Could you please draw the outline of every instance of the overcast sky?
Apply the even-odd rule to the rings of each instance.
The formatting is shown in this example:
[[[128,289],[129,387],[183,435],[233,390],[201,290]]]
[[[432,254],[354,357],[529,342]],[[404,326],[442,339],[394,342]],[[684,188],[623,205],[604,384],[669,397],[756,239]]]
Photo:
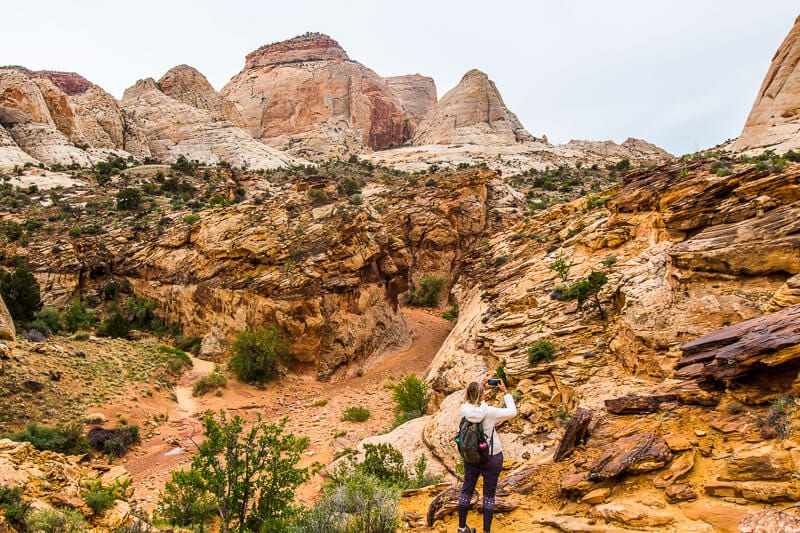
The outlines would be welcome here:
[[[800,12],[794,0],[587,0],[473,1],[469,0],[337,1],[142,0],[122,2],[111,0],[28,0],[3,3],[0,31],[0,64],[18,64],[30,68],[75,71],[118,97],[139,78],[158,77],[181,62],[197,67],[218,90],[243,67],[245,54],[262,45],[311,31],[326,33],[338,41],[351,57],[385,76],[418,73],[434,77],[440,96],[453,87],[468,69],[482,69],[497,85],[507,105],[533,135],[546,134],[552,143],[580,139],[624,141],[629,136],[644,138],[677,155],[706,148],[739,134],[773,55]]]

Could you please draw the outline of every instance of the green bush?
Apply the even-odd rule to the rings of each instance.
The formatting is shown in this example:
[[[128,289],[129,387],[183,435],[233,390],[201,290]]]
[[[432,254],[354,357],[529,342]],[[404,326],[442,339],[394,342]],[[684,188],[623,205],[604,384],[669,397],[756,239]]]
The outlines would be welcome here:
[[[452,322],[456,321],[456,320],[458,316],[458,309],[454,307],[452,307],[444,312],[441,316],[445,319]]]
[[[108,509],[110,509],[113,505],[114,500],[111,494],[105,490],[94,490],[86,493],[84,500],[87,506],[92,510],[95,515],[97,515]]]
[[[221,522],[219,531],[250,531],[273,532],[286,531],[288,525],[300,510],[295,504],[295,488],[309,479],[308,469],[296,467],[308,445],[308,439],[284,433],[287,418],[276,424],[267,424],[260,418],[245,431],[245,422],[239,415],[229,419],[222,410],[218,418],[208,412],[203,421],[205,438],[198,448],[198,453],[193,456],[190,469],[183,475],[174,476],[170,484],[174,489],[165,490],[164,496],[177,491],[194,495],[195,501],[216,504],[216,513]],[[180,497],[161,498],[161,515],[175,518],[185,509],[189,496],[185,494]],[[204,520],[209,510],[204,504],[195,512],[194,520]],[[219,456],[225,457],[225,462],[220,462]]]
[[[39,311],[38,311],[34,317],[34,322],[40,322],[47,328],[49,332],[58,333],[62,330],[61,317],[59,312],[54,306],[45,306]]]
[[[304,512],[294,523],[290,529],[291,533],[354,533],[358,532],[383,533],[391,533],[399,527],[398,507],[400,498],[399,492],[396,488],[384,485],[375,477],[359,472],[355,472],[326,490],[325,496],[312,508]]]
[[[47,450],[70,455],[76,455],[85,453],[89,451],[88,441],[80,424],[76,423],[58,426],[54,428],[45,427],[32,423],[23,430],[16,433],[2,435],[2,437],[18,442],[30,442],[37,450]]]
[[[340,194],[348,197],[353,195],[361,193],[361,187],[358,182],[350,178],[346,177],[344,180],[337,185],[337,192]]]
[[[131,211],[138,210],[141,206],[143,197],[140,190],[131,188],[126,188],[120,190],[117,194],[116,199],[117,205],[117,209],[122,210],[127,210]]]
[[[189,213],[191,214],[186,214],[183,218],[183,220],[186,224],[191,226],[200,220],[200,215],[195,213]]]
[[[341,419],[343,421],[362,422],[367,420],[370,416],[370,409],[360,406],[352,406],[346,408],[343,413]]]
[[[317,206],[325,204],[329,201],[328,195],[325,189],[319,188],[313,188],[308,191],[308,197],[312,204],[312,205]]]
[[[175,347],[181,350],[197,355],[199,352],[201,345],[201,338],[196,336],[180,335],[175,337],[174,342]]]
[[[171,169],[188,175],[194,175],[195,172],[199,164],[196,162],[189,161],[184,155],[179,155],[175,163],[171,164]]]
[[[25,517],[30,507],[30,503],[22,501],[22,489],[19,487],[11,488],[0,486],[0,511],[4,511],[4,517],[6,522],[12,526],[19,528],[24,525]]]
[[[180,470],[173,470],[171,474],[171,481],[166,483],[163,490],[159,494],[159,505],[156,512],[156,516],[170,525],[192,528],[196,526],[201,526],[200,531],[205,530],[201,527],[213,519],[217,511],[217,505],[215,499],[204,487],[204,481],[197,470],[184,471]]]
[[[202,396],[212,391],[227,386],[227,379],[222,373],[213,373],[202,377],[193,385],[192,395],[196,397]]]
[[[605,313],[600,303],[598,294],[608,280],[607,273],[596,271],[592,271],[586,279],[579,281],[572,285],[563,293],[563,297],[567,299],[577,299],[578,309],[581,309],[583,304],[587,299],[592,298],[602,318],[605,319]]]
[[[569,272],[573,265],[575,264],[571,261],[567,262],[562,256],[558,256],[549,266],[548,269],[555,271],[563,282],[566,282],[569,276]]]
[[[440,292],[443,286],[444,282],[442,278],[428,275],[423,277],[420,282],[419,290],[412,287],[409,294],[410,304],[414,306],[433,307],[437,306],[439,302]]]
[[[439,483],[443,480],[441,476],[434,476],[427,473],[427,457],[423,452],[415,464],[415,477],[409,480],[405,488],[420,488]]]
[[[555,357],[557,350],[555,346],[549,340],[541,339],[533,343],[527,350],[529,366],[533,366],[542,361],[550,361]]]
[[[130,331],[131,325],[121,312],[118,307],[114,306],[111,308],[112,314],[103,321],[97,330],[97,334],[101,336],[117,338],[126,338]]]
[[[7,239],[11,242],[19,240],[23,234],[23,230],[22,226],[14,222],[6,222],[3,227],[3,232]]]
[[[24,264],[20,264],[13,271],[0,273],[0,293],[12,318],[16,321],[23,322],[29,322],[33,320],[35,314],[42,306],[39,286],[34,277]]]
[[[408,475],[404,469],[404,459],[402,453],[390,444],[386,443],[381,443],[377,444],[364,444],[365,456],[363,461],[356,466],[356,469],[367,475],[373,476],[384,484],[392,485],[401,488],[405,487],[408,483],[409,479]]]
[[[64,320],[66,325],[66,329],[71,332],[75,332],[80,329],[90,328],[97,320],[97,316],[93,312],[88,310],[86,305],[82,300],[75,298],[71,300],[69,309],[65,312]]]
[[[427,410],[430,399],[430,391],[427,384],[414,375],[407,375],[400,378],[397,384],[393,385],[393,399],[395,403],[394,411],[395,417],[395,426],[399,425],[407,421],[424,415]]]
[[[288,345],[275,324],[271,324],[258,330],[250,328],[237,334],[231,348],[234,354],[228,365],[240,380],[249,383],[263,383],[276,378],[279,367],[288,363],[290,356]]]
[[[77,509],[59,510],[52,508],[44,508],[31,513],[25,518],[25,523],[27,531],[41,533],[83,533],[87,531],[88,527],[81,513]]]

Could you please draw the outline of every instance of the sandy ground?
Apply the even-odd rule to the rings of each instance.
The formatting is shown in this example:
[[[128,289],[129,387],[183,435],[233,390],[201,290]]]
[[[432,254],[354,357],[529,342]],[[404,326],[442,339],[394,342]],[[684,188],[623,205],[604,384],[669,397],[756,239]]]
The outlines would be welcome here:
[[[421,377],[452,327],[451,323],[430,312],[417,309],[405,309],[404,314],[414,336],[410,349],[389,354],[362,375],[337,382],[317,382],[313,376],[290,374],[277,383],[269,383],[263,391],[229,378],[229,384],[218,397],[213,393],[200,398],[191,397],[192,384],[200,377],[213,371],[214,363],[195,359],[193,369],[182,376],[174,391],[176,402],[164,397],[162,406],[151,406],[151,410],[167,412],[168,420],[159,424],[143,440],[141,447],[122,460],[133,478],[134,497],[145,509],[152,510],[158,499],[158,494],[170,477],[170,471],[188,466],[195,444],[202,435],[202,427],[199,418],[205,411],[225,409],[229,416],[240,415],[247,420],[254,420],[259,413],[266,421],[276,421],[288,416],[288,430],[296,435],[309,437],[310,445],[301,462],[301,466],[326,465],[332,462],[335,450],[355,446],[361,439],[388,431],[393,419],[391,392],[387,385],[393,378],[410,373]],[[317,474],[298,491],[298,500],[309,504],[318,496],[323,478]],[[367,421],[360,423],[339,421],[343,411],[348,407],[357,405],[369,408],[371,415]],[[346,431],[344,436],[333,436]],[[142,423],[132,418],[131,422]]]

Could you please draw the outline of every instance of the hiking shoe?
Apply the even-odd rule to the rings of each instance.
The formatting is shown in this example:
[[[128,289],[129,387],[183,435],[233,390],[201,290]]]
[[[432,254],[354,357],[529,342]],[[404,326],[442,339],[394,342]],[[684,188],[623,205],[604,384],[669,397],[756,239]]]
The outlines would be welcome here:
[[[467,527],[469,526],[463,528],[459,527],[458,529],[458,533],[476,533],[476,529],[471,527]]]

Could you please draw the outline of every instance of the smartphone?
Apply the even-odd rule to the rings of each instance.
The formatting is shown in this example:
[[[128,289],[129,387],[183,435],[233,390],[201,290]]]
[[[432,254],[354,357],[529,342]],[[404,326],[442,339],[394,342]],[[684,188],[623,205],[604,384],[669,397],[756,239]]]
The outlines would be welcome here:
[[[490,378],[492,379],[488,379],[487,383],[491,386],[499,386],[501,382],[501,380],[500,379]]]

